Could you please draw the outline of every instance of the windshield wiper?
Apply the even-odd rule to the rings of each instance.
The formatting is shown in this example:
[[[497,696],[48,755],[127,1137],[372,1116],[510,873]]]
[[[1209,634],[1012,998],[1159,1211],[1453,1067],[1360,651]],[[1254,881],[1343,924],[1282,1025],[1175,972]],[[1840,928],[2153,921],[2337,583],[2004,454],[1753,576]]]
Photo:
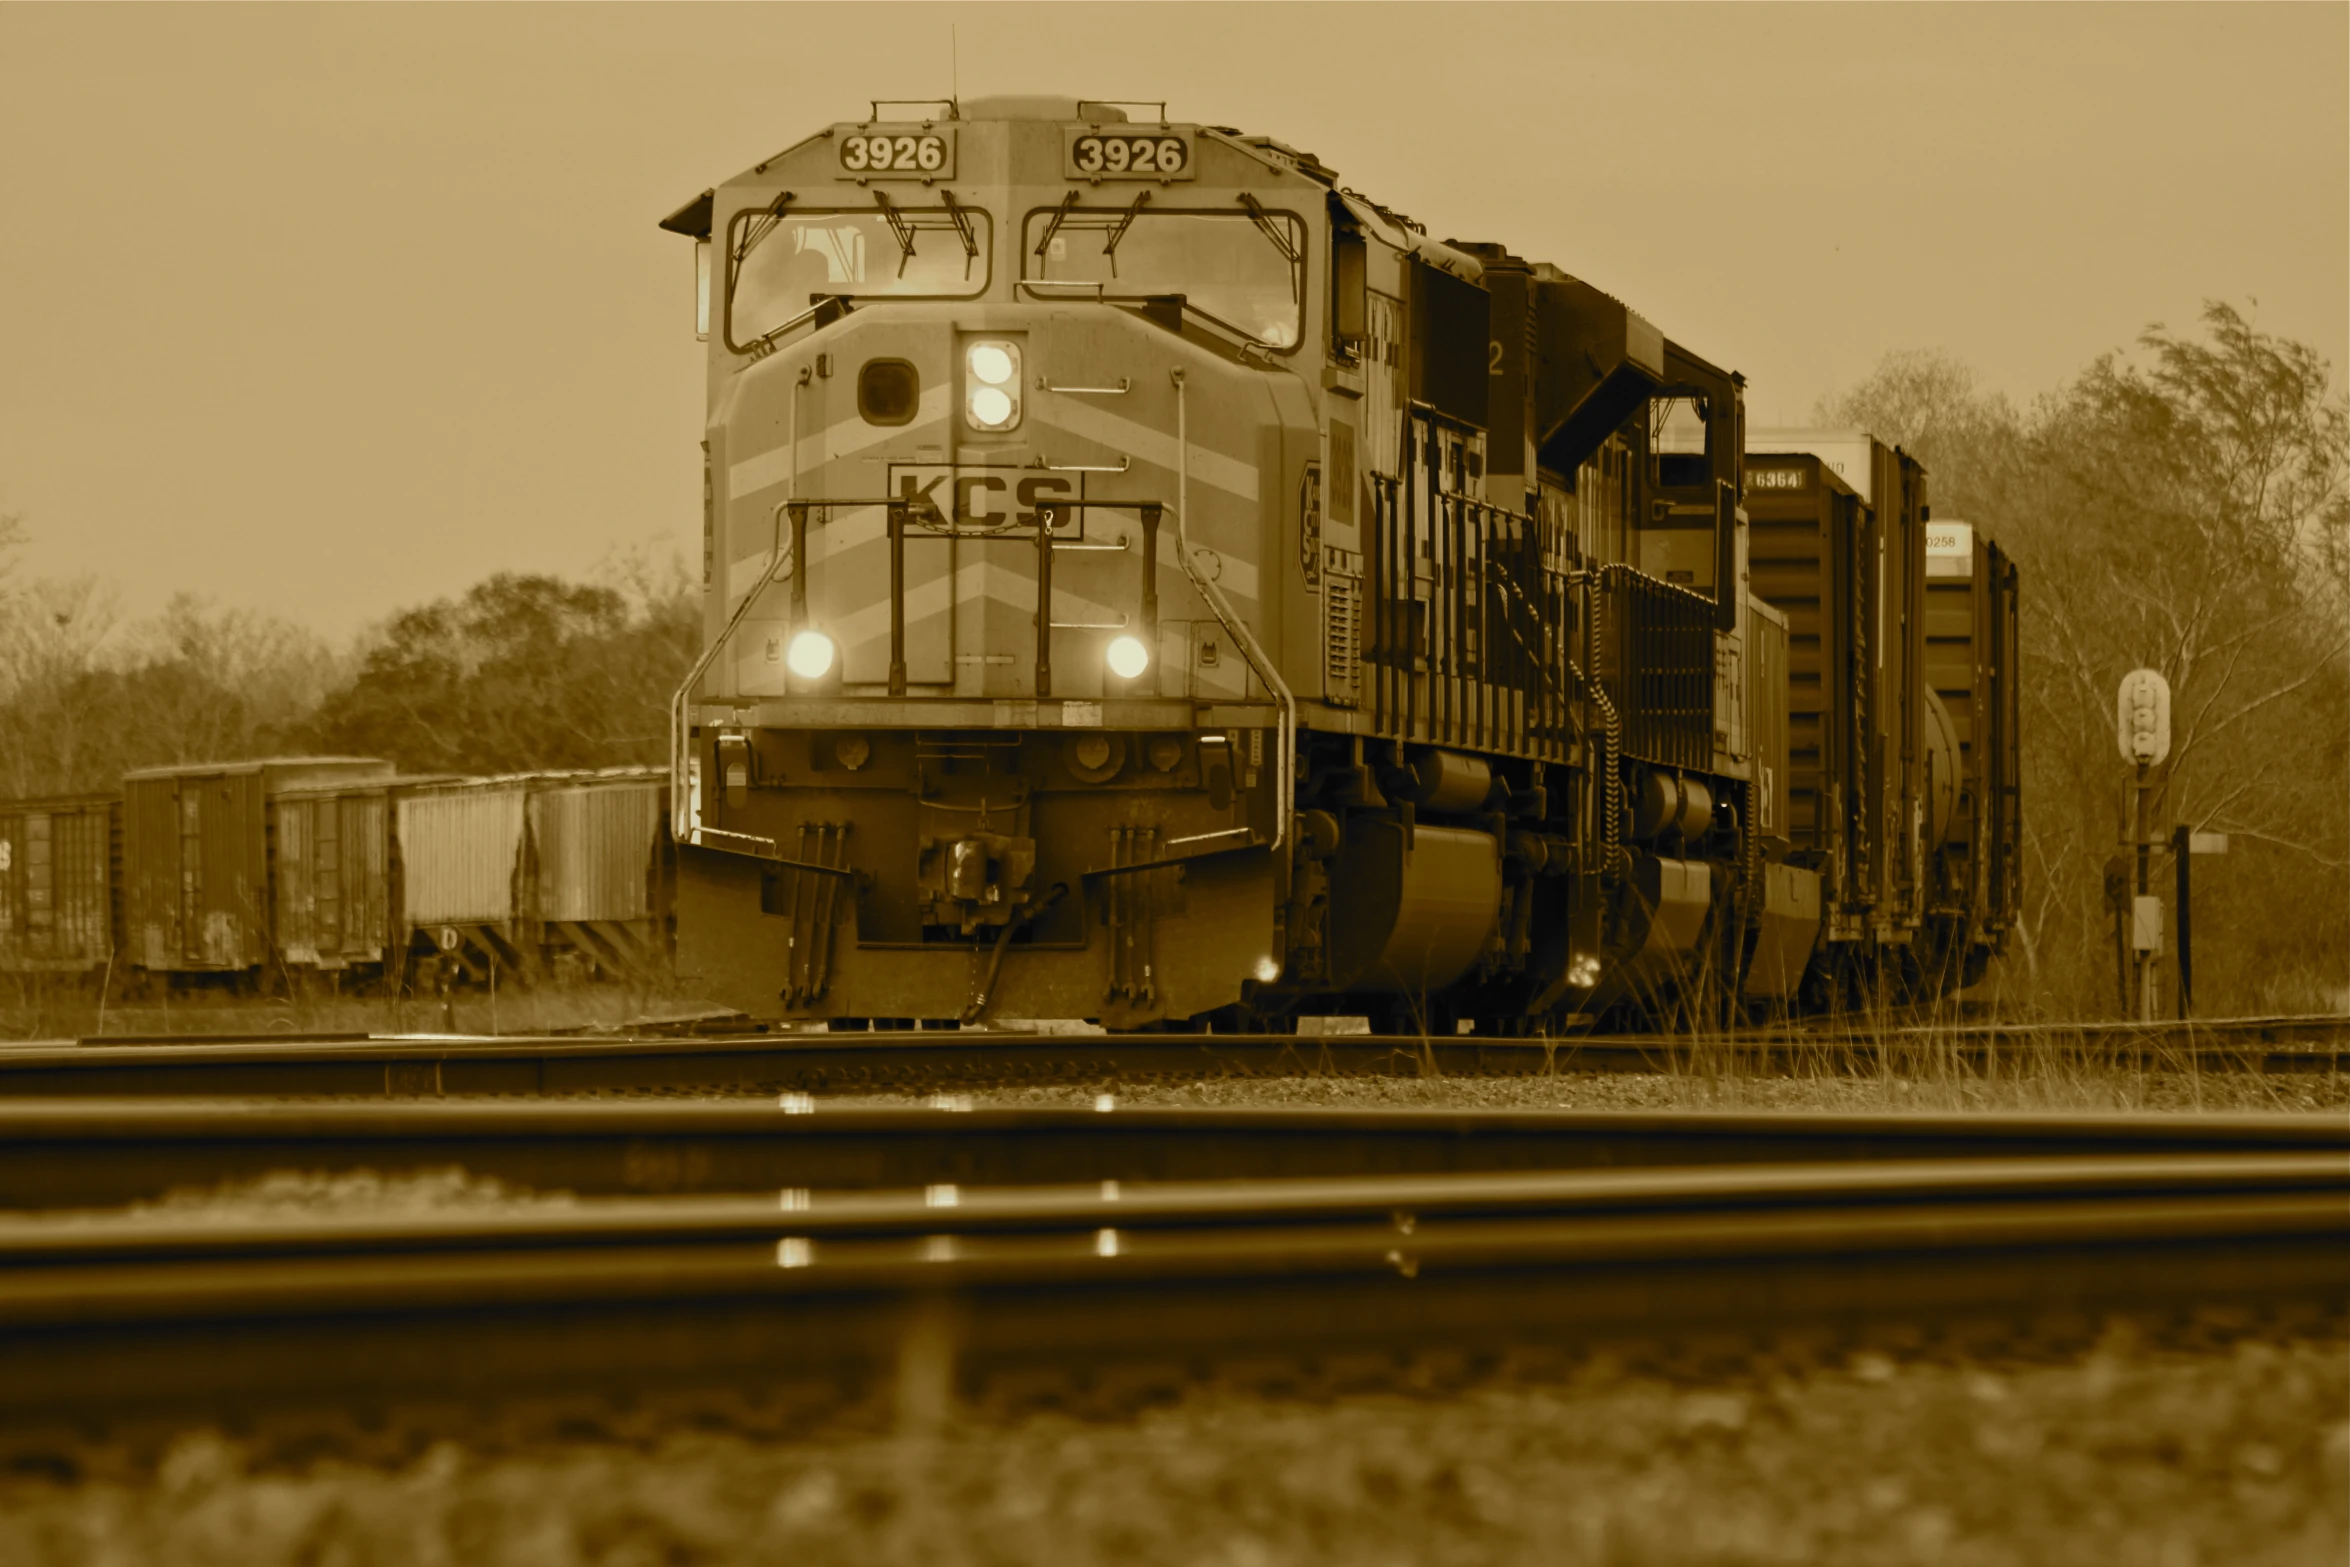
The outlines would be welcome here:
[[[1252,222],[1293,268],[1302,260],[1299,249],[1281,225],[1277,224],[1252,194],[1244,192],[1237,198],[1247,209]]]
[[[730,285],[748,254],[768,237],[781,223],[785,207],[793,198],[793,193],[787,190],[780,193],[771,204],[744,228],[729,257],[729,279]]]
[[[1040,258],[1047,257],[1054,237],[1066,226],[1073,231],[1090,230],[1107,231],[1102,254],[1109,259],[1112,279],[1117,279],[1116,249],[1142,208],[1151,199],[1151,191],[1143,188],[1125,210],[1114,218],[1106,214],[1078,214],[1074,211],[1080,192],[1071,190],[1050,216],[1033,253]]]
[[[908,263],[915,253],[914,227],[897,211],[886,192],[877,189],[874,193],[877,204],[901,250],[901,258],[896,275],[902,277]]]
[[[1080,194],[1074,189],[1066,193],[1062,202],[1053,212],[1034,251],[1038,257],[1046,257],[1052,240],[1070,214]]]
[[[1102,252],[1109,259],[1112,278],[1118,277],[1115,255],[1116,248],[1139,214],[1142,208],[1151,198],[1151,191],[1146,188],[1139,191],[1134,201],[1119,220],[1110,226]]]
[[[944,210],[943,221],[927,221],[896,208],[885,191],[874,191],[876,202],[901,250],[901,258],[896,275],[902,278],[907,265],[916,253],[914,234],[924,229],[952,228],[958,234],[966,253],[966,280],[978,254],[975,227],[969,214],[945,188],[940,189]]]

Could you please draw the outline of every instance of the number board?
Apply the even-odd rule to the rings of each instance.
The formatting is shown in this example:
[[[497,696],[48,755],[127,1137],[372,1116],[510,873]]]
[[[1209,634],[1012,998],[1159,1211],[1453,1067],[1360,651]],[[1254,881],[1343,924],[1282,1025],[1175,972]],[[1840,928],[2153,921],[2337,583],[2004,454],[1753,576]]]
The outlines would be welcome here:
[[[931,125],[864,124],[837,128],[838,159],[841,176],[864,182],[878,179],[927,181],[955,178],[956,144],[953,129]]]
[[[1070,128],[1066,134],[1065,177],[1098,183],[1104,180],[1188,180],[1193,178],[1194,126],[1163,126],[1155,128]]]

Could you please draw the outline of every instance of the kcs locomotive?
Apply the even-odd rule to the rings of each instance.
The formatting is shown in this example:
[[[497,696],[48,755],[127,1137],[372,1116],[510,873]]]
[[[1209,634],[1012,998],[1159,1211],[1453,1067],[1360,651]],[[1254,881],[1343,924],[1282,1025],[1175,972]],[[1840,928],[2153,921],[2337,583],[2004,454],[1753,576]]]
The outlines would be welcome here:
[[[687,204],[661,225],[694,240],[707,369],[704,651],[672,712],[679,970],[687,983],[750,1013],[905,1026],[1004,1015],[1096,1019],[1112,1027],[1282,1027],[1301,1014],[1367,1015],[1380,1030],[1560,1032],[1616,1012],[1691,1021],[1941,993],[1979,978],[2015,913],[2018,882],[2013,566],[1963,524],[1932,524],[1919,465],[1864,435],[1749,436],[1742,383],[1589,282],[1491,243],[1442,242],[1280,141],[1167,118],[1165,106],[1026,97],[874,106],[869,120],[831,125]]]

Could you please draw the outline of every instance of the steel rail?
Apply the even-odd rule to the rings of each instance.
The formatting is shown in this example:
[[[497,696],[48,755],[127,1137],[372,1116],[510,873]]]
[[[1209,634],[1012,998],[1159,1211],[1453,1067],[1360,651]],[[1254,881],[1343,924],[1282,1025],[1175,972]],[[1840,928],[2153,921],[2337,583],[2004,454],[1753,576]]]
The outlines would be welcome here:
[[[754,1216],[705,1204],[335,1226],[127,1227],[63,1224],[0,1226],[0,1429],[86,1423],[126,1409],[203,1417],[301,1403],[336,1408],[541,1392],[864,1380],[951,1397],[1024,1372],[1269,1354],[1308,1358],[1446,1347],[1490,1355],[1514,1345],[1923,1317],[2001,1320],[2157,1306],[2300,1303],[2335,1312],[2350,1289],[2350,1158],[2336,1154],[1553,1174],[1503,1180],[1396,1178],[1205,1191],[978,1194],[948,1207],[929,1196]]]
[[[2156,1071],[2339,1075],[2350,1069],[2350,1017],[2248,1019],[2195,1024],[1961,1025],[1841,1035],[1825,1031],[1716,1036],[1575,1036],[1538,1040],[1479,1036],[1060,1034],[1003,1031],[750,1034],[732,1037],[436,1036],[94,1037],[77,1044],[0,1045],[0,1096],[143,1094],[401,1096],[605,1093],[664,1088],[730,1092],[845,1091],[1021,1082],[1086,1083],[1124,1079],[1319,1075],[1352,1076],[1870,1072],[1954,1067],[1991,1072],[2043,1062]]]
[[[931,1186],[919,1191],[799,1190],[780,1203],[774,1195],[603,1199],[572,1205],[515,1205],[424,1213],[390,1210],[324,1217],[308,1213],[234,1213],[194,1225],[184,1215],[0,1216],[0,1278],[12,1269],[105,1261],[123,1262],[620,1245],[692,1245],[749,1238],[771,1246],[787,1235],[825,1246],[824,1259],[920,1261],[940,1232],[975,1245],[1005,1237],[1076,1236],[1090,1245],[1105,1225],[1138,1244],[1143,1233],[1366,1221],[1391,1229],[1407,1213],[1411,1232],[1432,1221],[1568,1212],[1653,1213],[1775,1208],[1802,1201],[1831,1206],[1968,1198],[2032,1201],[2165,1193],[2338,1192],[2350,1188],[2350,1150],[2332,1153],[2010,1157],[1584,1171],[1479,1172],[1198,1182],[1107,1182],[1049,1186]]]
[[[0,1100],[0,1210],[104,1207],[291,1170],[399,1173],[453,1167],[525,1187],[589,1195],[764,1192],[1184,1180],[1221,1180],[1895,1159],[2350,1152],[2350,1115],[1827,1114],[1158,1107],[1093,1109],[991,1108],[846,1108],[795,1095],[781,1102],[567,1101],[328,1103]]]

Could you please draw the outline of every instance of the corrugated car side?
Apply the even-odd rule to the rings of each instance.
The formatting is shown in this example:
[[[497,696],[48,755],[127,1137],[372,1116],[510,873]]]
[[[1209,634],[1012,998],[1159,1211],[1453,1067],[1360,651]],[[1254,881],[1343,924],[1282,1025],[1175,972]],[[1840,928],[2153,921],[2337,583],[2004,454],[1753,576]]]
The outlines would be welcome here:
[[[117,938],[114,889],[119,871],[120,797],[105,795],[0,803],[0,972],[69,974],[105,971],[114,960]]]
[[[397,802],[403,921],[407,926],[490,925],[510,933],[527,914],[522,880],[527,788],[519,780],[494,783],[438,787],[405,795]]]
[[[656,891],[665,811],[665,784],[657,776],[548,784],[534,793],[530,802],[531,829],[536,848],[539,918],[548,921],[637,921],[664,913]]]

